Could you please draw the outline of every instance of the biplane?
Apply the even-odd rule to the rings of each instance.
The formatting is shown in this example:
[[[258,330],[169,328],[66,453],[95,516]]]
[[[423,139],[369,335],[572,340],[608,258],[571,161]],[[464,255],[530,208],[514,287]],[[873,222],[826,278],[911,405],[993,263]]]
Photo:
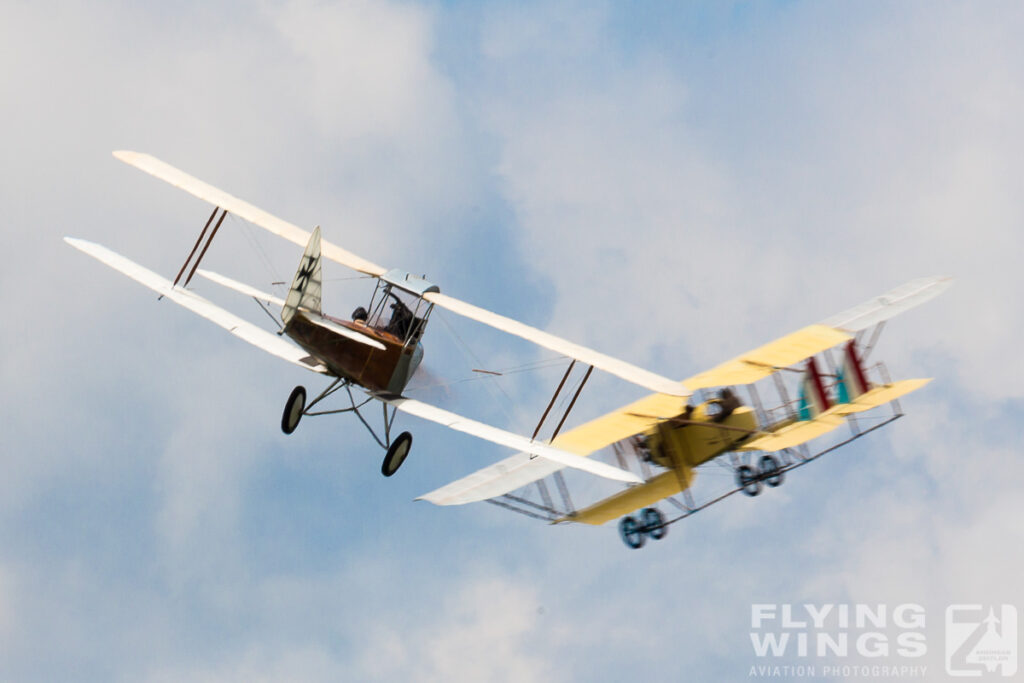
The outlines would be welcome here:
[[[577,522],[599,525],[616,518],[625,544],[639,549],[647,538],[662,539],[670,525],[739,491],[751,497],[782,483],[786,473],[901,416],[898,400],[929,380],[890,381],[883,364],[865,364],[887,320],[937,295],[952,282],[947,278],[921,278],[829,319],[807,327],[681,382],[671,379],[441,293],[439,286],[405,271],[383,268],[322,239],[319,226],[308,232],[146,154],[119,150],[114,156],[215,206],[173,282],[98,244],[66,236],[65,242],[265,351],[326,378],[326,386],[309,402],[305,387],[296,385],[287,398],[281,418],[281,431],[291,435],[304,417],[353,413],[384,451],[381,474],[392,477],[409,455],[413,437],[407,430],[391,438],[398,411],[511,448],[518,453],[420,497],[441,506],[484,501],[550,522]],[[531,437],[525,437],[408,397],[404,392],[424,357],[423,334],[436,306],[527,340],[572,360]],[[299,266],[284,299],[199,266],[228,213],[305,248]],[[620,409],[561,433],[562,428],[594,368],[655,392]],[[368,305],[357,307],[346,320],[322,312],[322,259],[327,258],[376,280]],[[276,334],[245,320],[193,292],[189,285],[195,275],[254,299],[279,325]],[[566,484],[565,468],[624,488],[577,510]],[[735,476],[735,486],[702,503],[693,497],[697,471],[715,462]],[[539,439],[540,430],[577,365],[587,368],[550,439]],[[853,434],[838,444],[812,454],[806,444],[833,432],[845,422]],[[894,413],[864,428],[860,416],[888,404]],[[382,425],[378,433],[361,411],[370,403],[380,403]],[[783,374],[798,376],[797,398],[791,400]],[[763,401],[760,383],[772,382],[777,398]],[[665,500],[679,512],[669,519],[656,506]],[[348,401],[339,408],[326,408],[324,402],[342,394]],[[606,462],[599,454],[610,447],[616,463]],[[549,486],[557,487],[562,503],[555,504]],[[266,306],[279,307],[276,317]]]
[[[562,433],[557,426],[550,445],[581,455],[594,455],[609,447],[621,469],[638,469],[644,481],[607,495],[581,508],[575,508],[561,466],[519,453],[422,496],[436,505],[454,505],[485,501],[531,517],[555,523],[573,522],[600,525],[619,517],[619,532],[629,548],[641,548],[647,539],[664,539],[670,526],[739,492],[751,497],[782,484],[786,474],[902,417],[899,399],[929,383],[930,379],[891,380],[884,363],[866,364],[888,320],[940,294],[953,280],[935,277],[914,280],[850,309],[785,336],[682,381],[692,392],[685,398],[658,392]],[[732,483],[714,488],[701,500],[695,496],[697,473],[718,474],[725,470]],[[549,406],[549,410],[574,369],[570,364]],[[812,451],[808,444],[833,436],[832,442]],[[655,505],[664,501],[675,513],[668,517]],[[561,496],[558,503],[551,491],[553,486]],[[845,435],[838,430],[845,423],[850,429]],[[887,405],[890,411],[874,414]]]

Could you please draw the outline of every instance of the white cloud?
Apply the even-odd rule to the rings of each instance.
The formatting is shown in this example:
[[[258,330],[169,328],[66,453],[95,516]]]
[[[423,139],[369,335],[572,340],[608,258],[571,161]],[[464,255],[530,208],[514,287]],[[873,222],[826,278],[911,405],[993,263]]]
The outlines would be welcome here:
[[[999,15],[956,5],[853,9],[791,6],[733,26],[688,19],[674,38],[621,33],[616,6],[578,3],[473,9],[408,4],[288,2],[253,13],[212,5],[168,12],[67,4],[59,14],[19,4],[0,9],[0,47],[16,67],[0,74],[8,163],[0,172],[8,322],[0,333],[5,416],[0,514],[0,672],[12,678],[334,680],[354,670],[364,678],[432,680],[735,677],[744,649],[751,600],[881,599],[1021,601],[1012,579],[1020,545],[1016,427],[1020,419],[1019,225],[1021,63],[1013,57],[1022,17],[1012,4]],[[667,539],[636,554],[622,548],[612,529],[534,527],[486,506],[452,510],[408,503],[458,464],[478,464],[502,454],[417,425],[417,449],[400,476],[384,485],[375,474],[379,454],[351,421],[313,421],[285,440],[274,425],[295,375],[62,246],[65,232],[97,239],[163,272],[174,272],[205,216],[206,207],[109,159],[110,148],[146,149],[300,224],[318,222],[354,251],[386,263],[443,264],[463,241],[475,245],[451,276],[505,259],[516,278],[478,285],[477,296],[498,295],[559,333],[672,374],[683,375],[919,275],[951,273],[960,281],[945,297],[891,324],[880,352],[897,376],[934,373],[939,381],[904,403],[909,417],[845,452],[799,472],[772,498],[732,499],[674,528]],[[244,234],[222,235],[213,266],[257,280]],[[287,274],[298,255],[269,242],[273,267]],[[553,301],[520,300],[536,277],[553,287]],[[488,411],[501,397],[470,401],[454,392],[451,408]],[[618,404],[621,386],[594,383],[595,400]],[[514,397],[536,391],[538,380],[516,375]],[[521,361],[501,348],[485,358],[504,367]],[[57,638],[62,650],[40,663],[37,654]],[[12,604],[19,611],[16,629],[3,628]]]

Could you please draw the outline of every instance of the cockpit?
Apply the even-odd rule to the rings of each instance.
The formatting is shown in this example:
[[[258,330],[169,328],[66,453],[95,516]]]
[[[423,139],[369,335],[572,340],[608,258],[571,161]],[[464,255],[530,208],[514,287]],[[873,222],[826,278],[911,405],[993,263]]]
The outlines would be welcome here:
[[[368,310],[362,307],[353,312],[353,321],[361,322],[374,329],[391,334],[403,341],[406,347],[418,345],[433,306],[422,297],[429,292],[439,292],[439,288],[424,280],[398,271],[390,271],[380,277]]]

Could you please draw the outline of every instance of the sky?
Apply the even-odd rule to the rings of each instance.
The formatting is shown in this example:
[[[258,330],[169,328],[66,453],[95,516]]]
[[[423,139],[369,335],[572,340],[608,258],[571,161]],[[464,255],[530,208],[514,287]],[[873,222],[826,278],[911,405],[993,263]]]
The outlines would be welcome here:
[[[927,612],[927,654],[899,661],[928,667],[923,680],[944,680],[943,615],[950,604],[1024,605],[1020,438],[1024,411],[1020,254],[1024,248],[1024,8],[1013,2],[714,3],[492,2],[31,3],[0,3],[0,125],[4,126],[0,197],[5,322],[0,328],[3,424],[0,446],[0,680],[303,681],[743,680],[757,664],[818,664],[815,680],[859,679],[855,672],[822,674],[827,659],[757,658],[750,642],[753,604],[921,605]],[[905,418],[790,476],[784,486],[756,499],[734,497],[673,528],[666,539],[635,552],[623,546],[614,527],[546,526],[485,504],[443,509],[413,498],[511,453],[431,424],[401,419],[416,438],[408,462],[390,480],[379,476],[380,450],[352,418],[306,419],[291,437],[279,432],[280,411],[292,386],[318,380],[243,343],[66,246],[65,234],[95,241],[172,277],[209,213],[209,206],[112,159],[115,148],[148,152],[378,263],[424,274],[448,293],[678,379],[920,276],[952,275],[956,285],[938,299],[889,323],[876,354],[896,377],[936,378],[904,402]],[[420,398],[521,433],[530,433],[562,370],[549,353],[448,316],[431,324]],[[230,218],[204,264],[257,286],[290,278],[302,250]],[[642,388],[596,376],[569,420],[581,421],[644,395]],[[327,263],[324,309],[342,316],[364,302],[371,284]],[[270,321],[242,297],[197,282],[196,291],[258,323]],[[474,367],[505,369],[542,361],[544,370],[464,383]]]

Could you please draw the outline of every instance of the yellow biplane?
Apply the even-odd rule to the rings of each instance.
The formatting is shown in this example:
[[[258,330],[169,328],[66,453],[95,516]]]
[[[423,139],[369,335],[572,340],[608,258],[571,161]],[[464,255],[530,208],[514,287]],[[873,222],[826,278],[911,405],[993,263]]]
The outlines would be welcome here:
[[[920,278],[826,320],[806,327],[682,381],[692,394],[685,398],[658,392],[562,433],[558,427],[550,445],[586,457],[610,447],[621,469],[635,464],[644,480],[577,510],[574,506],[560,466],[525,454],[513,456],[431,492],[421,498],[441,506],[486,501],[526,515],[555,523],[572,522],[600,525],[617,518],[624,543],[633,548],[643,547],[646,538],[663,539],[670,525],[738,492],[755,497],[766,487],[779,487],[785,474],[902,416],[898,399],[928,383],[929,379],[890,380],[884,364],[865,365],[887,320],[938,295],[952,283],[950,278]],[[697,470],[714,462],[724,467],[735,477],[734,486],[698,502],[693,493]],[[851,433],[812,453],[807,444],[833,433],[846,422]],[[670,519],[654,505],[665,500],[676,512]],[[549,411],[573,369],[570,365],[549,406]],[[892,410],[880,416],[868,412],[887,405]],[[799,378],[793,392],[783,375]],[[561,502],[556,504],[551,485],[559,490]]]

